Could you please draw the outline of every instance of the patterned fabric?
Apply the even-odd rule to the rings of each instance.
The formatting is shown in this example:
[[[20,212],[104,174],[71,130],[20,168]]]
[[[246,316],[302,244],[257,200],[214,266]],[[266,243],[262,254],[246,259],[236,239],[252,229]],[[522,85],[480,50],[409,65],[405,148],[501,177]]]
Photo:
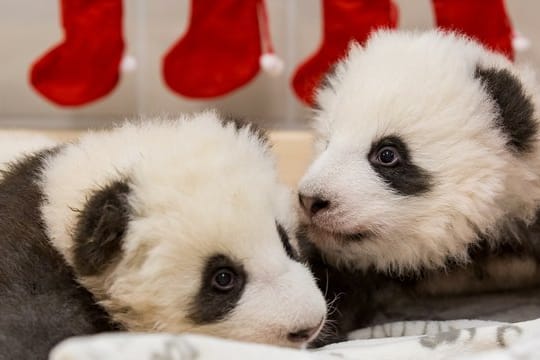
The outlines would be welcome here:
[[[237,342],[197,335],[142,334],[110,334],[68,339],[57,346],[51,353],[50,360],[172,360],[255,359],[259,360],[274,359],[311,360],[341,359],[350,360],[379,359],[412,359],[416,360],[461,359],[471,360],[496,359],[540,359],[540,319],[513,324],[501,323],[489,326],[460,329],[458,327],[472,324],[466,320],[462,322],[456,321],[445,331],[432,335],[396,337],[392,338],[361,340],[353,340],[328,346],[315,350],[295,350],[264,345]],[[421,327],[437,329],[436,322],[426,322]],[[414,326],[407,323],[394,323],[394,327]],[[477,323],[481,326],[487,323]]]

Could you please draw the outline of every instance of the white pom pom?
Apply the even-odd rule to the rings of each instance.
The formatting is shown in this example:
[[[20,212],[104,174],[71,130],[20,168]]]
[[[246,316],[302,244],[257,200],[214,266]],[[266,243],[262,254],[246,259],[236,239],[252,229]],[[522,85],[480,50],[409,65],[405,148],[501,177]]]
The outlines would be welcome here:
[[[120,66],[121,71],[125,73],[134,71],[137,67],[137,61],[135,57],[131,55],[128,54],[123,57]]]
[[[272,76],[277,76],[281,74],[284,68],[284,63],[276,54],[272,53],[264,53],[260,58],[260,65],[263,70]]]
[[[517,52],[521,52],[525,51],[529,49],[531,45],[531,41],[521,33],[516,31],[513,37],[512,41],[512,45],[515,51]]]

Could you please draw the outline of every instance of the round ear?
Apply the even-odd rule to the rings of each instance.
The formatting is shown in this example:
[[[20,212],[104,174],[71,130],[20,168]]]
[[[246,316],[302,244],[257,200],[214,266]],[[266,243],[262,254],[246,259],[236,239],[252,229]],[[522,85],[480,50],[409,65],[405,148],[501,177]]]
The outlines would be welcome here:
[[[258,139],[261,143],[266,145],[270,143],[269,139],[268,134],[264,129],[259,127],[255,124],[246,119],[236,116],[229,114],[225,114],[220,118],[224,125],[226,126],[230,124],[237,130],[235,131],[240,131],[246,129],[254,138]]]
[[[128,225],[130,210],[127,197],[130,189],[127,183],[123,181],[116,181],[98,190],[92,195],[79,215],[79,220],[75,232],[73,254],[75,271],[82,276],[93,276],[101,273],[116,259],[121,255],[122,241]]]
[[[507,69],[485,68],[477,66],[475,72],[475,78],[479,79],[482,83],[486,92],[490,97],[498,109],[499,114],[497,118],[495,124],[507,138],[507,146],[513,151],[520,153],[530,151],[533,145],[538,126],[534,118],[534,105],[530,97],[526,92],[520,80]]]

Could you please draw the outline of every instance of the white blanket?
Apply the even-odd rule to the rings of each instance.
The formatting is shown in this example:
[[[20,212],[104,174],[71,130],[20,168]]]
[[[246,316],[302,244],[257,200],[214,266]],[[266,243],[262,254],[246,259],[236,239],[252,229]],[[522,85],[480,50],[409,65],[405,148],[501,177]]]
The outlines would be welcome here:
[[[51,352],[50,360],[172,360],[251,359],[261,360],[272,359],[311,360],[341,359],[348,360],[397,360],[401,359],[420,360],[459,359],[476,360],[491,359],[495,360],[504,359],[540,359],[540,319],[512,324],[502,323],[494,325],[461,329],[454,328],[432,335],[395,337],[380,339],[354,340],[331,345],[315,350],[295,350],[264,345],[238,342],[197,335],[189,335],[116,333],[69,339],[61,343]],[[417,329],[416,325],[399,323],[390,326],[411,326]],[[457,321],[453,325],[460,326],[468,323]],[[432,326],[434,322],[427,322],[425,328]]]

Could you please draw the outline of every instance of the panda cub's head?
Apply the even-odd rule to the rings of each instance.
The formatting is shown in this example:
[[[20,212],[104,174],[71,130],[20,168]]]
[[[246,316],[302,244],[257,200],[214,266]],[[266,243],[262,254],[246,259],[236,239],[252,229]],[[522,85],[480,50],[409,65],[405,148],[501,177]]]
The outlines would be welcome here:
[[[278,184],[272,158],[265,140],[252,127],[220,120],[213,111],[194,116],[174,121],[151,121],[138,125],[128,124],[109,132],[89,134],[76,143],[64,147],[47,161],[43,170],[42,185],[45,199],[42,209],[46,230],[52,242],[73,268],[79,281],[90,290],[116,322],[131,331],[191,332],[300,348],[315,337],[325,318],[326,304],[309,271],[298,257],[296,239],[290,235],[296,225],[288,191]]]
[[[487,50],[477,43],[458,35],[434,31],[425,33],[383,32],[375,33],[363,48],[354,44],[346,57],[318,90],[315,123],[317,134],[317,157],[300,183],[299,191],[309,238],[334,263],[362,269],[369,268],[396,272],[443,267],[449,262],[467,262],[469,249],[481,239],[495,246],[502,232],[507,231],[515,221],[529,221],[533,219],[540,200],[540,159],[538,147],[537,101],[533,75],[519,69],[503,57]]]

